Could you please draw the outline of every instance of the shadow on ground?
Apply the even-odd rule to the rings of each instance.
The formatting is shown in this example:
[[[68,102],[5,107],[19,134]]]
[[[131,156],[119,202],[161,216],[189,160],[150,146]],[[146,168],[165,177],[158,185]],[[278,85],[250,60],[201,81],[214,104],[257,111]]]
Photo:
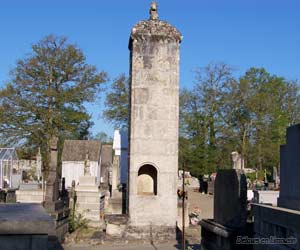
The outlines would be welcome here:
[[[199,241],[199,243],[190,242],[190,240],[189,239],[185,239],[185,249],[188,250],[201,250],[201,246]],[[182,247],[182,232],[177,226],[176,231],[176,238],[177,244],[173,246],[177,248],[176,249],[180,250],[184,249]],[[200,235],[199,238],[200,240]]]

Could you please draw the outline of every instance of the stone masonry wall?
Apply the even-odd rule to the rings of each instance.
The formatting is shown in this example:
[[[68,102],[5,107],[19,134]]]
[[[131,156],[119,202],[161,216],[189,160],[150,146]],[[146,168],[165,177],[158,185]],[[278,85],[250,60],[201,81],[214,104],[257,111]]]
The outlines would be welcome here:
[[[129,213],[131,225],[136,226],[153,225],[162,226],[160,225],[175,227],[177,215],[176,179],[178,167],[178,133],[179,99],[179,41],[173,40],[161,39],[154,36],[149,36],[142,39],[133,39],[131,46],[131,108],[130,131],[130,142]],[[149,196],[145,196],[137,195],[137,180],[139,168],[145,164],[152,164],[157,170],[157,195]]]

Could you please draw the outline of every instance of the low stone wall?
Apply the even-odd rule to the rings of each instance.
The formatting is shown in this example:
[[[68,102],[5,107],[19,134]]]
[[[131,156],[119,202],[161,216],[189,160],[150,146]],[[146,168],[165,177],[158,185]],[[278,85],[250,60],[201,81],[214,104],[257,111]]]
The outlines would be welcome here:
[[[17,190],[16,193],[16,201],[22,203],[42,203],[43,201],[43,191],[41,190]]]
[[[300,211],[277,207],[259,204],[252,204],[254,220],[254,228],[255,238],[266,239],[272,239],[278,238],[291,240],[292,243],[293,239],[297,242],[295,244],[258,244],[254,244],[254,250],[270,250],[268,249],[277,250],[300,250]]]
[[[271,204],[273,206],[277,206],[277,200],[279,196],[279,191],[275,191],[261,190],[254,190],[253,193],[254,193],[254,197],[253,201],[254,203]]]
[[[140,239],[154,241],[160,241],[169,240],[173,241],[176,240],[176,226],[172,227],[164,226],[149,225],[143,226],[131,226],[129,225],[126,229],[125,236],[126,238],[131,239]]]
[[[176,239],[176,226],[172,227],[164,226],[150,225],[138,226],[134,226],[130,225],[130,221],[129,216],[125,214],[119,215],[105,215],[106,231],[106,235],[113,237],[124,238],[128,240],[142,240],[157,241],[172,240],[172,241]]]

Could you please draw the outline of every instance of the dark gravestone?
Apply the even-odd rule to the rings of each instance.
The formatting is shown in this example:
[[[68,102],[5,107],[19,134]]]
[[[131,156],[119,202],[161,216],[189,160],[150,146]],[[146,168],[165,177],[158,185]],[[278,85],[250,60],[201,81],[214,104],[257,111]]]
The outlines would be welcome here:
[[[68,197],[59,197],[59,181],[57,173],[57,146],[58,138],[52,138],[51,142],[51,146],[50,163],[46,186],[46,191],[45,200],[43,204],[46,211],[51,215],[54,220],[56,229],[56,235],[59,241],[63,240],[64,236],[68,231],[68,224],[69,208],[67,203],[63,199]],[[66,191],[64,187],[62,192],[66,195]]]
[[[281,146],[280,151],[280,194],[278,200],[278,206],[290,209],[300,210],[300,180],[299,182],[300,174],[300,153],[299,155],[300,147],[300,124],[298,124],[287,128],[286,145]]]
[[[6,194],[5,190],[0,190],[0,203],[6,203]]]
[[[236,170],[232,169],[230,170],[220,170],[217,175],[215,183],[214,196],[214,221],[222,225],[232,228],[241,228],[245,227],[246,223],[247,215],[247,187],[246,176]]]
[[[251,238],[252,234],[247,223],[247,186],[246,177],[242,172],[243,170],[232,169],[230,170],[219,170],[216,177],[214,192],[214,220],[204,219],[200,220],[201,230],[201,249],[204,250],[252,250],[252,244],[247,245],[238,244],[237,240],[239,236],[247,236]]]
[[[46,191],[44,205],[46,211],[50,212],[54,212],[57,210],[62,208],[63,204],[63,202],[59,201],[59,183],[57,173],[57,147],[58,139],[55,137],[51,139],[50,146],[51,147],[50,160],[49,170],[47,180],[46,187]]]

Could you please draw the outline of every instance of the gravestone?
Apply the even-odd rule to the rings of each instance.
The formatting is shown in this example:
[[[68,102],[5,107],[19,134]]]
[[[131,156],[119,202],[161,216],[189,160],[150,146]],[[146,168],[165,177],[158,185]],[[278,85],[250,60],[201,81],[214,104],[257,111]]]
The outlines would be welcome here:
[[[214,198],[214,219],[217,223],[233,228],[242,228],[246,225],[247,211],[247,185],[246,178],[244,174],[238,173],[234,170],[220,170],[217,175],[215,183]]]
[[[202,219],[200,222],[201,228],[201,250],[239,250],[252,249],[252,245],[241,245],[237,244],[237,236],[251,236],[248,231],[247,216],[247,184],[246,177],[241,170],[230,169],[232,170],[219,170],[216,177],[214,192],[214,219]]]
[[[244,169],[244,159],[242,155],[235,151],[231,153],[231,157],[233,162],[233,169],[237,169],[239,170]]]
[[[120,158],[121,160],[120,155],[119,156],[117,151],[116,153],[118,154],[114,155],[112,167],[111,176],[111,197],[107,198],[105,202],[106,203],[105,208],[105,214],[122,214],[122,193],[119,189],[118,186],[120,183],[120,164],[121,166]]]
[[[278,188],[279,183],[279,179],[278,172],[276,167],[273,167],[273,174],[274,188]]]
[[[138,176],[138,185],[137,189],[138,194],[143,195],[148,195],[146,194],[153,195],[154,193],[154,187],[153,178],[152,180],[151,176],[144,174]]]
[[[75,211],[82,214],[85,218],[89,220],[90,226],[96,226],[96,227],[100,225],[100,220],[101,196],[102,196],[96,181],[96,176],[92,176],[90,170],[90,165],[88,152],[87,152],[85,161],[84,170],[84,176],[79,176],[79,184],[76,188],[76,196],[77,198],[76,203],[76,207]]]
[[[278,200],[278,206],[290,209],[300,210],[300,180],[299,182],[300,174],[300,156],[299,152],[300,148],[300,124],[298,124],[287,128],[286,141],[286,145],[281,146],[280,151],[280,194]]]

